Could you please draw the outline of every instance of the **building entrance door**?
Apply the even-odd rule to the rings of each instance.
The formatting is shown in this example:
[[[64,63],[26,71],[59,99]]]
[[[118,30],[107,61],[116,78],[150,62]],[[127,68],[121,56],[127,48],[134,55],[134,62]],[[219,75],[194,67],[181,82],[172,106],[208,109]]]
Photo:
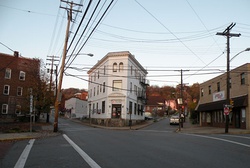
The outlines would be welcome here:
[[[240,118],[240,111],[236,111],[235,114],[235,128],[240,128],[240,123],[241,119]]]
[[[112,114],[111,118],[121,118],[121,104],[112,104]]]

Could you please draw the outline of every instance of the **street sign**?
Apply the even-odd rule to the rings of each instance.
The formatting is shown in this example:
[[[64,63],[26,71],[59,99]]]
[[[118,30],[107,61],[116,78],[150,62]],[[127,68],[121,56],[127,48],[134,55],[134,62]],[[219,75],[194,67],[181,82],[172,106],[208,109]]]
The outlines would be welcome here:
[[[229,107],[224,107],[224,115],[229,115],[229,111],[230,113]]]

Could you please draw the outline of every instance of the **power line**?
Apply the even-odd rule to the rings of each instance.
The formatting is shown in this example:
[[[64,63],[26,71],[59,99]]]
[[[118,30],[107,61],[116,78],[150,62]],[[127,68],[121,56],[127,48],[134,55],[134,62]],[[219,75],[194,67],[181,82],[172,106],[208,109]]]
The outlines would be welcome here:
[[[180,39],[171,31],[169,30],[171,29],[169,29],[158,19],[151,13],[143,6],[136,0],[134,1],[140,6],[150,15],[160,24],[168,31],[177,39],[192,53],[194,55],[203,63],[206,64],[197,54],[195,54],[193,50],[190,49],[192,48],[190,48]]]

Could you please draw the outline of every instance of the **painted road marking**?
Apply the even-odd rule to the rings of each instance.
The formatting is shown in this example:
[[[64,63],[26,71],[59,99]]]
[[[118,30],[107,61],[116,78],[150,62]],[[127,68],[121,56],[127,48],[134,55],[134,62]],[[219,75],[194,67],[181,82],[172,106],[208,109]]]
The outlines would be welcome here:
[[[230,143],[239,145],[244,146],[250,148],[250,145],[245,144],[234,141],[224,139],[220,138],[212,137],[203,135],[191,134],[186,134],[184,135],[188,135],[200,137],[211,139],[222,141]]]
[[[68,142],[80,155],[89,165],[91,168],[102,168],[91,158],[77,145],[66,135],[64,133],[63,136]]]
[[[18,160],[17,163],[16,163],[14,168],[22,168],[24,167],[29,154],[32,147],[34,143],[35,139],[31,139],[29,142],[29,143],[25,148]]]

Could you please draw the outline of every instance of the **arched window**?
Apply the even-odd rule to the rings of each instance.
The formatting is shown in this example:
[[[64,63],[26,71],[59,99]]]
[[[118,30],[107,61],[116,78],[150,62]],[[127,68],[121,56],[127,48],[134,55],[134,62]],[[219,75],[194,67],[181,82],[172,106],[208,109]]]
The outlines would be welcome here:
[[[113,72],[117,72],[117,63],[113,63]]]
[[[122,72],[123,70],[123,63],[121,61],[119,64],[119,72]]]

